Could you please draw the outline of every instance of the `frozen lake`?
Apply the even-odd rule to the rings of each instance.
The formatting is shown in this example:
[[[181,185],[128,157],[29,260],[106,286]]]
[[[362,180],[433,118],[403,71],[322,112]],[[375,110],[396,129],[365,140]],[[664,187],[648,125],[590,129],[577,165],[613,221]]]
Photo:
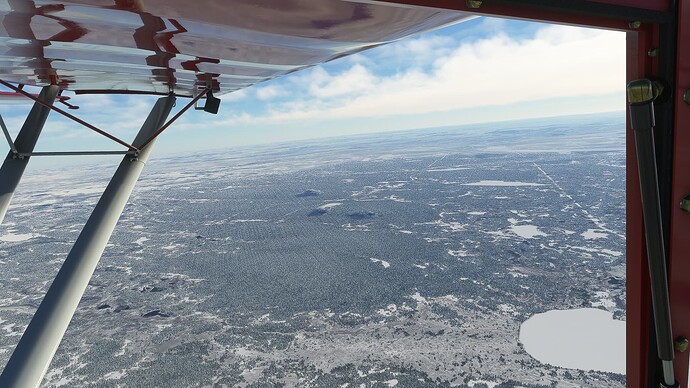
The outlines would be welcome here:
[[[544,363],[567,368],[585,370],[594,370],[625,374],[625,322],[613,319],[612,313],[600,309],[582,308],[570,310],[553,310],[533,315],[521,325],[519,338],[525,349],[531,356]]]

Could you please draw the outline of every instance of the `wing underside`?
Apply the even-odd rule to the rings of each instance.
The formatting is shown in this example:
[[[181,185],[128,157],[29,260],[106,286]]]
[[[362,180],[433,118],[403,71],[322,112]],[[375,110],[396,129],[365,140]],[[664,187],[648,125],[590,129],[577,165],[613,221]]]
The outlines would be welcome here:
[[[468,14],[426,8],[337,0],[238,0],[224,1],[202,0],[95,0],[49,1],[0,0],[0,80],[30,85],[58,84],[61,88],[82,93],[144,93],[192,96],[209,86],[219,94],[232,92],[260,82],[411,35],[468,19]]]

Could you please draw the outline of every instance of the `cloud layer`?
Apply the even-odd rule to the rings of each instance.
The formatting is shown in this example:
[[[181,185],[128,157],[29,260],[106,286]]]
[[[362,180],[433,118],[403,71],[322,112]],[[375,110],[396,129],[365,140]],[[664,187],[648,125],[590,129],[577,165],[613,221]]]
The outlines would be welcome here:
[[[503,32],[466,42],[441,36],[418,37],[383,48],[381,52],[364,58],[353,58],[345,68],[333,70],[316,68],[257,89],[255,94],[258,99],[272,102],[266,111],[259,114],[244,112],[231,118],[243,124],[293,121],[298,120],[329,120],[359,118],[381,118],[389,116],[426,114],[478,107],[495,106],[562,97],[580,97],[614,93],[625,89],[625,34],[563,26],[545,26],[529,37],[514,38]],[[278,98],[290,95],[290,100]]]

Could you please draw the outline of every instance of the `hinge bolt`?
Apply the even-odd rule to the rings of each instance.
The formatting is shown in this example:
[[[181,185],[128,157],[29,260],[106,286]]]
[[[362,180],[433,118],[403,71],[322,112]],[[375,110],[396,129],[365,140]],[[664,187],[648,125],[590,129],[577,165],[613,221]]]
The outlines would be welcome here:
[[[477,9],[481,7],[482,3],[482,0],[466,0],[466,4],[467,8],[473,9]]]
[[[641,22],[639,21],[633,21],[629,22],[629,27],[632,29],[639,29],[641,25]]]
[[[674,350],[678,352],[685,352],[687,351],[690,344],[690,342],[687,338],[683,337],[679,337],[675,339],[674,344]]]
[[[658,80],[656,80],[652,82],[652,84],[654,97],[655,101],[664,91],[664,87],[665,89],[664,83]]]
[[[688,212],[690,212],[690,195],[689,195],[685,197],[680,201],[680,208],[685,211]]]
[[[658,48],[650,48],[647,53],[649,57],[656,57],[658,54]]]

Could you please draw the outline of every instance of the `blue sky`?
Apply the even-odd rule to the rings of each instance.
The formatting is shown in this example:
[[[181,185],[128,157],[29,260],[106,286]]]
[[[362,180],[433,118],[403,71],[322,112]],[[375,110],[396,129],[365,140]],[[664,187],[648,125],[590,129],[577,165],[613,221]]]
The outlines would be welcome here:
[[[164,133],[156,146],[158,155],[309,138],[541,117],[623,110],[625,106],[625,35],[621,33],[489,18],[478,18],[473,20],[393,43],[223,96],[220,114],[212,115],[199,111],[191,111]],[[156,98],[144,96],[93,96],[75,96],[72,101],[81,107],[75,114],[127,141],[132,139]],[[117,145],[52,113],[37,150],[74,150],[119,149]],[[30,105],[0,106],[0,112],[13,133],[17,132]],[[177,110],[185,104],[185,100],[179,100]]]

